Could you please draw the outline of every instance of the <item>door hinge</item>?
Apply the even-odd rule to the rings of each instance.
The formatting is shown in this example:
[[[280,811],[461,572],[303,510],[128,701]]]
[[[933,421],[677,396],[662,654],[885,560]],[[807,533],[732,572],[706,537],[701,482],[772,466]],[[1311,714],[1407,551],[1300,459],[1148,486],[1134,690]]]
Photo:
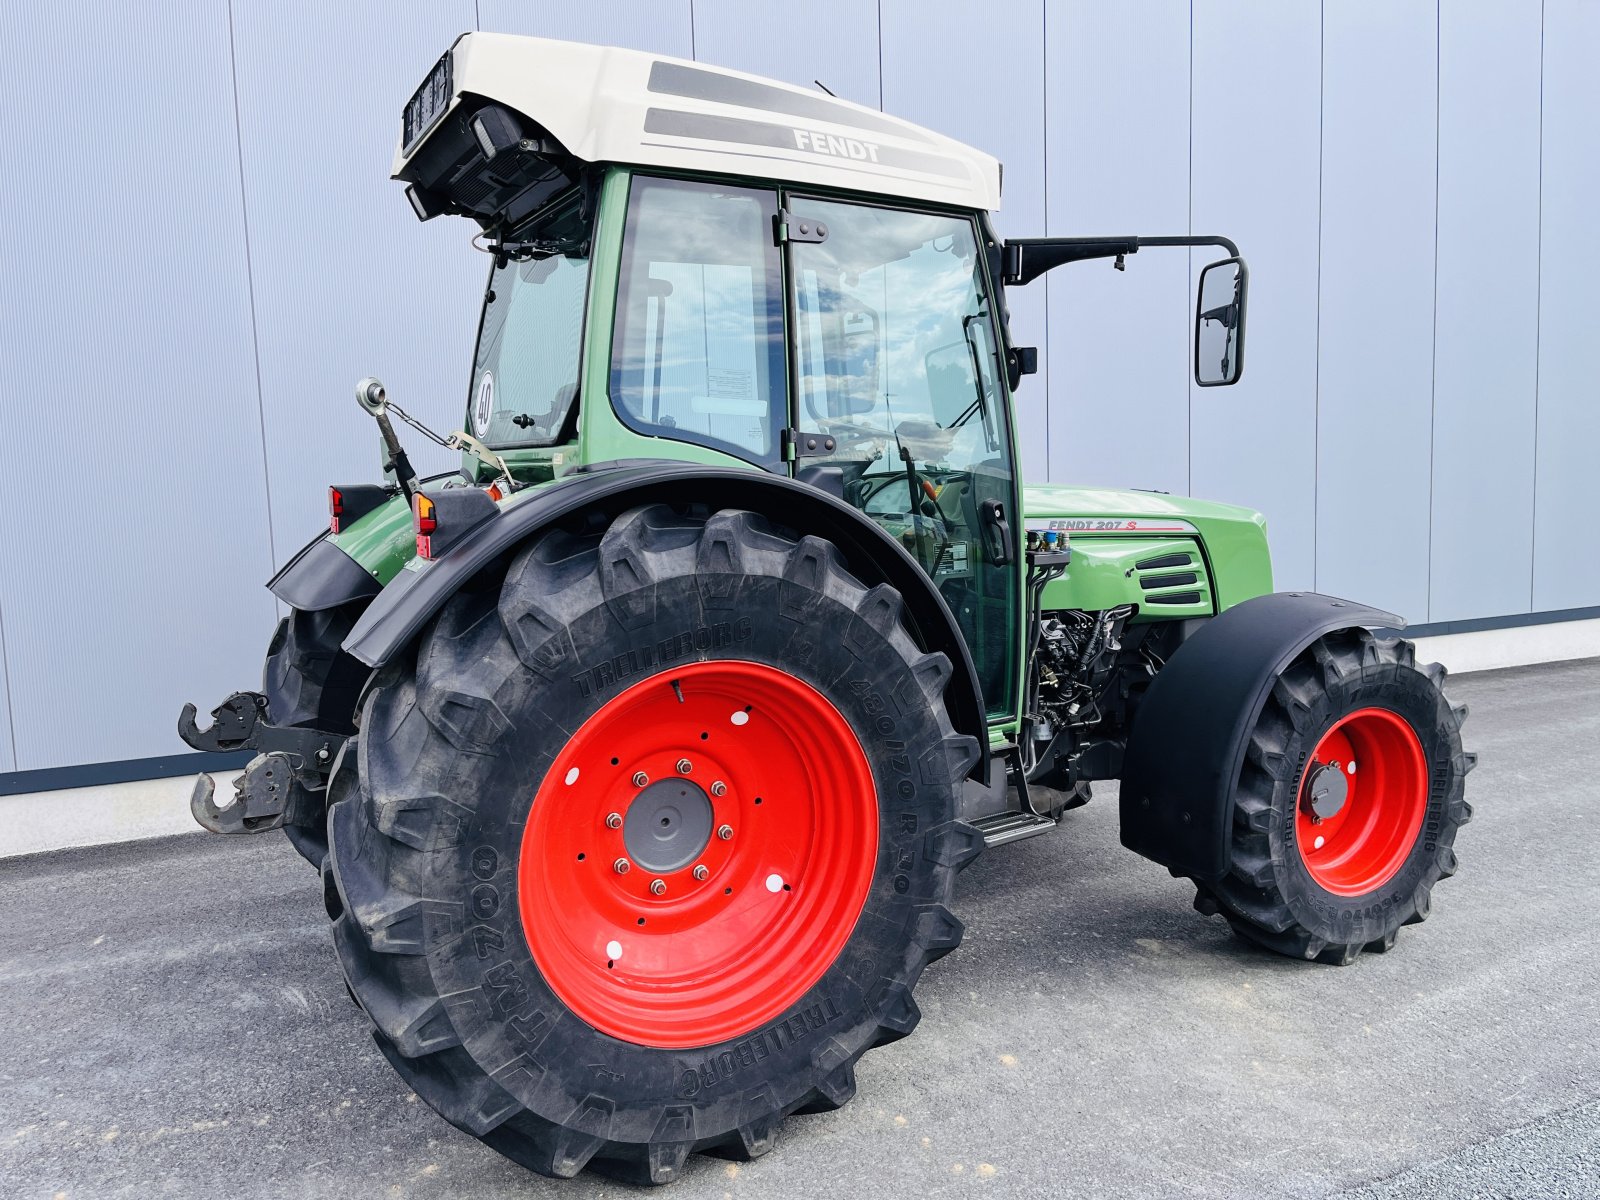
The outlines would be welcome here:
[[[812,432],[806,432],[795,429],[785,429],[782,433],[782,453],[784,461],[793,461],[799,458],[825,456],[834,452],[836,448],[836,440],[833,436]]]
[[[825,223],[810,217],[796,217],[786,211],[780,211],[775,219],[775,243],[782,246],[785,242],[808,243],[823,243],[829,234]]]

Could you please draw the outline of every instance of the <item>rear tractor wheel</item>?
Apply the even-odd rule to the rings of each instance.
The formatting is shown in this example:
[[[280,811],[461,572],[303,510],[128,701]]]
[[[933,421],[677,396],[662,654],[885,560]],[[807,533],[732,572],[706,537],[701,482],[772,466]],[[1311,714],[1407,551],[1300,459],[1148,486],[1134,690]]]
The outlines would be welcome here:
[[[1347,965],[1365,951],[1384,952],[1393,946],[1400,927],[1428,917],[1434,884],[1456,872],[1455,837],[1473,811],[1463,796],[1464,779],[1476,760],[1461,749],[1460,726],[1467,708],[1451,706],[1442,690],[1445,671],[1440,666],[1417,667],[1410,642],[1378,639],[1364,630],[1348,630],[1324,636],[1294,660],[1274,683],[1250,740],[1234,802],[1231,872],[1218,883],[1200,882],[1194,906],[1204,914],[1220,913],[1246,939],[1293,957]]]
[[[956,946],[962,929],[947,908],[956,871],[982,847],[978,832],[955,820],[957,797],[978,745],[953,731],[943,704],[949,661],[918,649],[902,625],[899,594],[855,580],[832,545],[817,537],[791,538],[746,511],[691,516],[653,505],[622,514],[600,533],[546,532],[512,563],[503,579],[453,598],[421,641],[414,665],[387,669],[365,703],[360,731],[335,772],[330,820],[335,938],[347,979],[394,1068],[445,1118],[521,1164],[554,1177],[591,1167],[634,1182],[669,1182],[693,1150],[754,1157],[770,1149],[786,1114],[839,1107],[854,1094],[854,1063],[865,1050],[909,1033],[920,1016],[910,994],[926,964]]]

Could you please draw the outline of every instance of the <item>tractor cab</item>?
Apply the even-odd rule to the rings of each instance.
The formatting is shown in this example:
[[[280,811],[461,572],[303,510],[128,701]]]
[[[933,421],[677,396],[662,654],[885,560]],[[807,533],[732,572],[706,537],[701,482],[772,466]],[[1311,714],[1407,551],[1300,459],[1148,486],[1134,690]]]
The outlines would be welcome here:
[[[475,218],[493,258],[469,385],[467,428],[527,479],[547,478],[574,464],[646,458],[748,466],[815,485],[872,517],[932,575],[971,647],[991,714],[1015,712],[1018,685],[1020,510],[997,245],[985,214],[999,203],[999,165],[990,157],[925,129],[825,95],[633,52],[469,33],[443,58],[407,108],[396,172],[421,218],[453,212]]]

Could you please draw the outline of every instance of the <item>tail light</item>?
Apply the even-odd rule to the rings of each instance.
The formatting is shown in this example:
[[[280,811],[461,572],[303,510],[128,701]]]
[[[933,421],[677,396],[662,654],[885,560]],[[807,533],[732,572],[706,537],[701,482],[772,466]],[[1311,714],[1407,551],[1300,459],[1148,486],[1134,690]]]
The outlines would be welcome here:
[[[417,550],[418,556],[426,561],[432,559],[432,535],[437,531],[436,508],[435,502],[423,493],[418,492],[414,497],[413,508]]]
[[[486,521],[496,517],[501,510],[487,491],[473,487],[445,487],[431,493],[417,492],[413,499],[412,510],[418,558],[433,561],[448,553]]]
[[[336,535],[346,531],[358,521],[390,501],[396,493],[393,489],[379,485],[356,484],[352,485],[333,485],[328,488],[329,524],[330,532]]]

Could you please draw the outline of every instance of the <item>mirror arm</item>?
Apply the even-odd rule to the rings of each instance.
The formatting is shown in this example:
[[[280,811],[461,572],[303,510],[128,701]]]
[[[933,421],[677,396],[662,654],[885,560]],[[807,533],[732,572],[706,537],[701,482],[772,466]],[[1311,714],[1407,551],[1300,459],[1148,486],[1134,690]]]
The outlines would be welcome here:
[[[1024,286],[1055,267],[1071,262],[1100,258],[1121,258],[1144,247],[1173,247],[1220,246],[1232,257],[1239,257],[1238,247],[1231,239],[1218,235],[1178,235],[1147,237],[1134,236],[1118,237],[1029,238],[1006,241],[1002,249],[1004,283],[1008,286]]]

